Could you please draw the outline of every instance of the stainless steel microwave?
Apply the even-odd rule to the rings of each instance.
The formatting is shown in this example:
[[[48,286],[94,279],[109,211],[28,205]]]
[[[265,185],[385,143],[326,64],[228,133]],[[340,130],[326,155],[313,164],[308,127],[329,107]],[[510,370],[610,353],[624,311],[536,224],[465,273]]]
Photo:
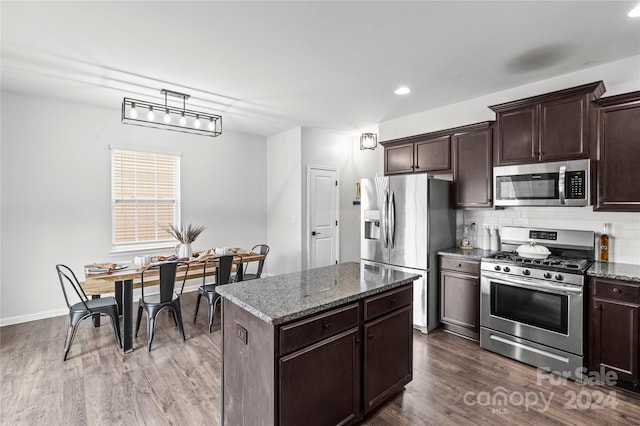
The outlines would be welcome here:
[[[590,160],[574,160],[558,162],[494,167],[494,206],[585,206],[590,205]]]

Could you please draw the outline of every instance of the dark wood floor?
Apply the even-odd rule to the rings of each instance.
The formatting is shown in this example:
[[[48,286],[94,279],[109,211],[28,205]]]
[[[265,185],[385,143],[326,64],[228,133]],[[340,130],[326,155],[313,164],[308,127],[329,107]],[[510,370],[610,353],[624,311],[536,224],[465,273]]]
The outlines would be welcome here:
[[[67,361],[62,363],[63,345],[68,319],[64,316],[0,328],[0,356],[1,386],[0,425],[100,425],[177,424],[181,425],[220,424],[220,330],[218,318],[210,335],[207,330],[206,309],[202,309],[197,324],[192,323],[195,301],[195,293],[184,294],[182,303],[187,341],[183,342],[167,315],[161,315],[151,354],[145,348],[146,337],[144,320],[133,353],[126,355],[116,348],[112,329],[106,320],[96,330],[88,319],[81,325]],[[558,385],[544,379],[538,385],[536,369],[483,350],[473,342],[439,330],[427,336],[414,332],[414,379],[405,389],[366,421],[366,425],[490,425],[503,424],[532,425],[555,424],[588,425],[621,425],[640,424],[640,396],[611,387],[570,383]],[[607,405],[598,409],[598,399]],[[550,403],[546,409],[542,398]]]

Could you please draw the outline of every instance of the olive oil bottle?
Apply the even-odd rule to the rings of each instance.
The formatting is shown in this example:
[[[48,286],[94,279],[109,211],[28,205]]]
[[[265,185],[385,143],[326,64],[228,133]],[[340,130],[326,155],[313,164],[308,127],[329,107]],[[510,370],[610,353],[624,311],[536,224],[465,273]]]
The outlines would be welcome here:
[[[608,232],[608,223],[604,223],[603,232],[600,237],[599,241],[600,253],[600,262],[609,262],[609,248],[610,244]]]

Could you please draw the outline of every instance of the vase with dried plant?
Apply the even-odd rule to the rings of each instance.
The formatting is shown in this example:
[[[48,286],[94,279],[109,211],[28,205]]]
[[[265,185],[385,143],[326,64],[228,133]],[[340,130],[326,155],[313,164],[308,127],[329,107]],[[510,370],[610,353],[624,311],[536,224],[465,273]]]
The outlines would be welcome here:
[[[179,258],[190,258],[192,254],[192,250],[191,245],[196,239],[206,228],[205,226],[188,224],[187,226],[182,225],[178,227],[174,225],[169,225],[167,231],[172,237],[179,241],[179,243],[176,247],[176,256]]]

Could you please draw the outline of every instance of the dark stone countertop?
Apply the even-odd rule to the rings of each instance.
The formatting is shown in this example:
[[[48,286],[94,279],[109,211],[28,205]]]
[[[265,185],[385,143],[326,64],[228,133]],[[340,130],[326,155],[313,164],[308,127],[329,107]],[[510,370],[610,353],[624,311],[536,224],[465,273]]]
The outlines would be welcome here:
[[[640,282],[640,265],[608,262],[596,262],[587,270],[587,275],[589,276],[620,280],[629,281]]]
[[[487,250],[475,248],[473,249],[461,249],[456,247],[447,249],[439,250],[436,254],[444,256],[455,257],[472,260],[479,260],[484,257],[488,257],[497,252],[498,251]]]
[[[410,283],[420,276],[376,265],[368,265],[350,262],[298,272],[273,276],[260,279],[222,285],[216,288],[216,292],[226,299],[269,324],[279,324],[304,317],[331,308],[340,306],[353,301]]]

